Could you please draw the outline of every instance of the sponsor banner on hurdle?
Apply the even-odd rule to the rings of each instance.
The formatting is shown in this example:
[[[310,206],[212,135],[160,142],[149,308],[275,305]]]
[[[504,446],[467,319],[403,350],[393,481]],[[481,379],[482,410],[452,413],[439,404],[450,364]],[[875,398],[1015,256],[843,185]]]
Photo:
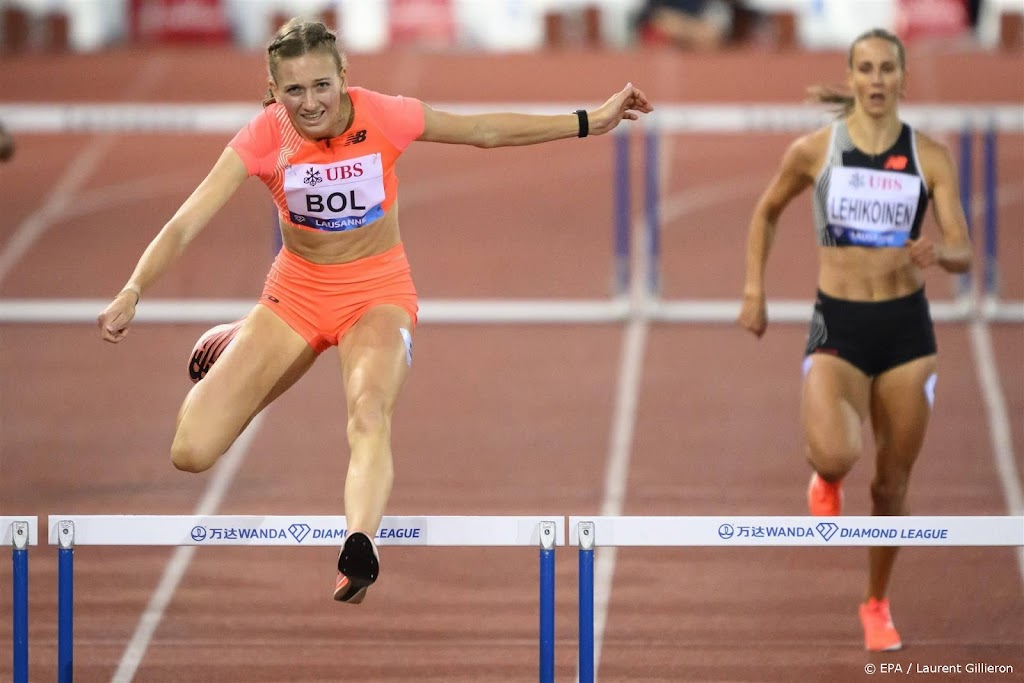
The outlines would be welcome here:
[[[696,516],[660,517],[592,517],[572,516],[570,522],[570,546],[644,546],[913,546],[1024,546],[1024,516],[919,516],[897,517],[853,516],[835,517],[779,517],[761,516],[739,517]],[[580,523],[586,523],[583,533],[594,536],[581,542]]]
[[[14,545],[21,547],[29,545],[33,546],[38,544],[38,519],[34,516],[18,516],[0,516],[0,542],[7,547]],[[15,538],[15,533],[21,534],[27,528],[27,534],[25,538]],[[16,525],[16,523],[24,523]]]
[[[184,515],[180,516],[145,515],[51,515],[48,519],[48,542],[55,545],[127,545],[206,546],[224,545],[279,546],[336,546],[342,544],[348,532],[345,516]],[[457,546],[540,546],[542,530],[541,522],[554,522],[554,539],[543,539],[554,545],[565,546],[564,516],[465,517],[461,516],[385,516],[375,538],[377,545]]]

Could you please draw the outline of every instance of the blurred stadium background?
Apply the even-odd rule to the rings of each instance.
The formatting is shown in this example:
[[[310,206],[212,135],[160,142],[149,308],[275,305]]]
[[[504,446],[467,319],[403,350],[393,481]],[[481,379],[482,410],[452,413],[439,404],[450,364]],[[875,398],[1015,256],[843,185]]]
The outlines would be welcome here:
[[[437,49],[501,51],[532,50],[547,46],[572,44],[627,49],[640,41],[634,24],[646,0],[0,0],[3,47],[8,51],[27,49],[63,49],[90,51],[128,42],[232,42],[245,48],[260,48],[284,16],[320,16],[337,27],[349,52],[369,52],[411,44]],[[733,42],[825,49],[845,46],[854,35],[871,26],[889,26],[908,38],[954,40],[961,47],[1021,49],[1023,4],[1020,0],[711,0],[697,3],[709,19],[727,24]]]

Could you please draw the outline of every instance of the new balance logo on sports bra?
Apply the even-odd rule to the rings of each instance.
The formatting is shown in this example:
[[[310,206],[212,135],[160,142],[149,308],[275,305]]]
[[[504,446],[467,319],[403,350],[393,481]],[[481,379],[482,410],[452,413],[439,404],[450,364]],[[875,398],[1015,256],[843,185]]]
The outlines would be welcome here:
[[[383,216],[381,205],[385,198],[382,161],[380,152],[328,164],[294,164],[284,170],[284,188],[291,221],[296,224],[323,231],[342,231],[361,227]]]
[[[828,229],[838,245],[874,247],[898,247],[906,244],[915,221],[922,185],[920,176],[859,167],[838,167],[832,167],[827,200],[827,217]]]

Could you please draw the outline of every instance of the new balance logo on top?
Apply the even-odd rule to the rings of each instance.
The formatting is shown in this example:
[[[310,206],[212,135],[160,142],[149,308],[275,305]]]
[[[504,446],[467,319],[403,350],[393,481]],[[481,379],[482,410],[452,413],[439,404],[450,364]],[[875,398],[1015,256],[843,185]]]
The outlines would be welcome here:
[[[901,171],[906,169],[908,162],[908,158],[904,155],[890,155],[886,160],[883,168],[887,170],[894,170]]]
[[[367,131],[364,129],[352,133],[348,135],[345,139],[344,146],[361,143],[366,140],[367,135]]]

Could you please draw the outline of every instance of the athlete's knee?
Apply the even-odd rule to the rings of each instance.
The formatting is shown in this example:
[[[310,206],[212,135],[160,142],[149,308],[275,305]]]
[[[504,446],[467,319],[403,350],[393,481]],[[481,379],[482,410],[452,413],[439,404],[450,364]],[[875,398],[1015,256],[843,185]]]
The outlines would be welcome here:
[[[175,468],[181,471],[198,473],[208,470],[222,454],[218,449],[203,446],[198,442],[179,433],[173,440],[171,448],[171,461]]]
[[[882,514],[893,515],[904,514],[905,503],[909,485],[909,475],[888,473],[886,474],[878,474],[872,482],[871,487],[871,494],[876,514]]]
[[[367,393],[355,399],[349,409],[349,415],[347,429],[350,440],[371,437],[385,436],[390,433],[391,421],[391,412],[380,396],[372,393]]]
[[[856,444],[831,442],[813,443],[808,446],[808,457],[818,474],[827,481],[837,481],[843,478],[854,466],[861,456],[860,449]]]

